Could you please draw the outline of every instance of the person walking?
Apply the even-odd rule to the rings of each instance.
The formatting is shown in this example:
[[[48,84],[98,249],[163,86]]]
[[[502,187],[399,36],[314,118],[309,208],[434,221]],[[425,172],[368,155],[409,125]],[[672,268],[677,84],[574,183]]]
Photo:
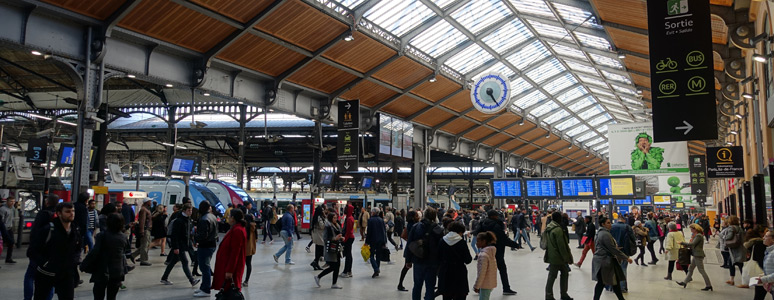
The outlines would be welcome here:
[[[295,228],[294,220],[293,214],[295,214],[295,208],[292,204],[287,206],[286,210],[279,222],[281,225],[280,236],[284,242],[284,246],[275,254],[273,256],[274,262],[278,264],[279,256],[285,253],[285,265],[292,265],[296,264],[291,260],[291,255],[293,244],[293,236]]]
[[[633,229],[636,241],[636,245],[639,250],[639,254],[634,260],[635,263],[644,267],[648,267],[647,266],[644,261],[645,251],[645,246],[647,245],[649,238],[648,229],[643,226],[641,221],[637,220],[634,223]]]
[[[666,277],[663,278],[666,280],[672,280],[672,273],[674,269],[679,254],[679,250],[683,242],[685,241],[682,232],[677,230],[677,224],[674,222],[670,222],[667,226],[669,231],[665,239],[665,244],[666,258],[668,262],[668,272]],[[687,274],[687,268],[682,267],[681,265],[681,269]]]
[[[44,250],[40,249],[45,246],[44,242],[50,230],[50,225],[54,218],[59,199],[57,195],[52,193],[46,196],[45,207],[38,212],[33,223],[33,226],[30,231],[30,243],[25,254],[29,259],[27,270],[25,271],[23,284],[24,286],[24,300],[30,300],[34,298],[35,284],[35,279],[39,263],[38,254]],[[47,299],[52,299],[54,290],[49,288]]]
[[[394,235],[395,225],[395,216],[393,213],[391,208],[387,206],[388,207],[384,207],[384,221],[387,228],[387,238],[388,242],[393,245],[396,251],[399,249],[397,244],[392,237]]]
[[[402,233],[402,239],[405,239],[408,247],[408,235],[411,231],[413,227],[419,220],[419,216],[417,212],[413,210],[409,210],[406,217],[406,226],[404,229],[404,233]],[[403,282],[408,271],[412,266],[410,258],[409,258],[404,251],[404,267],[402,268],[397,289],[404,292],[409,291],[403,286]]]
[[[150,245],[152,247],[160,247],[161,251],[160,256],[166,256],[166,249],[167,227],[166,222],[167,216],[166,205],[158,205],[155,210],[151,217],[152,221],[151,234],[153,239]]]
[[[568,265],[572,263],[573,259],[567,238],[561,229],[561,223],[560,225],[561,215],[559,212],[553,212],[552,221],[546,228],[543,238],[546,242],[546,249],[544,257],[544,262],[549,264],[549,272],[545,288],[545,299],[550,300],[554,299],[553,287],[557,276],[557,272],[560,272],[560,295],[562,300],[572,300],[568,293],[568,285],[569,269]]]
[[[135,252],[132,253],[132,258],[135,259],[139,256],[141,266],[149,266],[153,265],[149,262],[148,253],[149,245],[151,240],[151,236],[150,234],[152,229],[151,214],[149,209],[152,201],[148,198],[145,198],[138,212],[138,220],[136,232],[137,239],[140,243]]]
[[[247,236],[244,211],[237,209],[233,209],[227,222],[231,227],[222,240],[218,248],[212,282],[212,290],[227,290],[232,287],[241,292],[241,279],[243,275],[245,267]],[[292,240],[292,234],[288,237]]]
[[[15,224],[15,220],[19,217],[19,213],[15,206],[15,198],[11,196],[6,200],[5,205],[0,206],[0,218],[4,223],[6,229],[8,233],[8,239],[4,239],[3,241],[5,245],[6,255],[5,264],[14,264],[17,262],[13,260],[13,252],[15,244],[14,240],[17,227]]]
[[[192,247],[190,234],[191,232],[191,226],[190,217],[193,212],[193,206],[189,203],[185,203],[179,215],[175,217],[171,224],[170,247],[171,252],[168,258],[168,263],[160,281],[163,285],[172,285],[173,283],[168,280],[169,275],[176,264],[180,262],[184,273],[192,287],[196,286],[201,280],[193,277],[189,268],[189,263],[186,254]]]
[[[273,243],[272,225],[271,221],[274,216],[274,212],[272,208],[269,204],[266,204],[262,210],[261,217],[263,227],[262,231],[263,233],[263,237],[262,244],[265,244],[267,236],[269,236],[270,244],[274,244]]]
[[[370,219],[370,215],[366,210],[364,206],[361,210],[360,219],[359,217],[358,223],[360,228],[361,240],[359,241],[364,241],[365,239],[366,232],[368,220]]]
[[[354,206],[348,204],[345,209],[345,216],[342,235],[343,237],[342,244],[343,242],[343,255],[345,259],[344,271],[340,275],[340,277],[345,278],[352,278],[352,262],[353,264],[352,248],[355,238],[354,229],[355,231],[355,219],[353,215],[354,211]]]
[[[695,269],[698,269],[704,280],[706,286],[701,291],[712,291],[713,289],[711,282],[704,268],[704,260],[705,254],[703,249],[704,241],[703,228],[698,224],[694,223],[689,226],[692,234],[690,241],[681,243],[683,245],[688,247],[691,251],[692,260],[691,261],[686,278],[681,282],[677,282],[677,284],[685,288],[692,279],[692,276]]]
[[[127,271],[125,252],[125,248],[129,246],[126,236],[122,232],[124,224],[123,215],[116,213],[110,213],[106,218],[106,229],[95,236],[95,245],[93,249],[89,251],[81,266],[93,264],[95,268],[89,281],[94,283],[92,291],[94,299],[101,299],[115,300],[122,283],[125,279]]]
[[[96,231],[98,227],[99,217],[98,211],[96,209],[96,200],[88,200],[87,207],[87,221],[86,232],[85,236],[93,243]]]
[[[492,209],[487,212],[488,218],[484,219],[479,225],[479,230],[474,234],[490,231],[496,235],[496,250],[497,248],[496,256],[497,266],[503,286],[503,295],[514,295],[517,293],[511,289],[508,278],[507,267],[504,259],[505,247],[516,247],[516,242],[507,237],[505,232],[503,223],[499,218],[499,214],[496,210]]]
[[[77,227],[78,231],[82,236],[83,241],[79,244],[85,247],[88,246],[88,250],[89,249],[93,248],[93,239],[89,236],[87,236],[88,218],[88,211],[87,202],[91,196],[87,192],[83,192],[79,194],[75,203],[73,203],[75,212],[75,216],[74,225]]]
[[[584,216],[584,223],[586,227],[583,236],[582,240],[583,248],[582,254],[580,260],[574,265],[580,269],[584,261],[588,252],[591,250],[592,256],[595,251],[595,245],[594,238],[596,234],[596,227],[593,222],[591,216]]]
[[[337,284],[341,261],[341,243],[344,239],[341,229],[335,213],[330,213],[326,216],[326,220],[324,223],[324,229],[323,238],[325,243],[324,250],[324,259],[328,266],[328,267],[319,274],[313,277],[317,287],[320,287],[320,279],[326,275],[332,273],[332,289],[341,289],[342,287]]]
[[[246,210],[245,217],[246,231],[247,237],[245,248],[245,279],[241,286],[248,287],[251,274],[252,270],[252,258],[255,254],[257,249],[256,249],[258,233],[257,228],[257,224],[254,215],[248,210]]]
[[[439,266],[438,275],[438,287],[437,294],[441,294],[444,300],[462,299],[466,298],[470,290],[468,282],[468,274],[466,265],[472,263],[472,257],[468,248],[467,243],[463,241],[463,236],[465,232],[465,225],[460,221],[454,221],[447,226],[448,232],[439,242],[438,253]]]
[[[402,250],[403,248],[403,232],[406,226],[405,215],[405,211],[406,210],[402,209],[396,213],[395,216],[395,220],[394,235],[398,236],[399,242],[400,245],[398,246],[397,250]]]
[[[578,238],[578,249],[582,249],[586,247],[583,243],[583,239],[584,233],[586,230],[586,218],[583,217],[581,211],[577,212],[576,222],[574,223],[575,233]]]
[[[310,265],[316,271],[323,270],[319,264],[320,259],[324,256],[324,248],[325,242],[323,236],[325,229],[325,222],[327,213],[322,204],[320,204],[316,208],[312,217],[312,223],[311,221],[312,231],[311,230],[312,241],[315,245],[314,258]],[[307,253],[309,247],[307,245]]]
[[[478,212],[474,212],[470,222],[469,223],[469,228],[470,236],[472,236],[470,245],[471,245],[472,250],[473,249],[476,256],[475,256],[474,260],[477,259],[480,250],[477,246],[477,235],[472,233],[479,231],[478,230],[479,225],[480,221],[480,218]]]
[[[741,228],[739,218],[734,215],[728,217],[728,228],[721,233],[721,239],[728,250],[730,261],[730,280],[725,282],[729,285],[735,285],[735,267],[738,267],[740,272],[742,272],[742,268],[747,256],[746,248],[743,247],[744,237],[744,232]]]
[[[370,261],[374,271],[372,278],[378,277],[380,273],[380,262],[377,257],[379,252],[384,248],[387,242],[386,229],[383,219],[379,215],[379,208],[372,208],[370,217],[367,222],[367,230],[365,244],[369,245],[371,253]]]
[[[764,225],[758,224],[753,227],[753,229],[748,231],[744,245],[750,255],[750,259],[757,264],[763,271],[763,264],[765,256],[765,246],[763,242],[767,229]],[[754,287],[755,293],[754,300],[763,300],[766,295],[766,291],[762,286],[758,285]],[[743,284],[736,286],[740,288],[749,288],[748,282],[743,282]]]
[[[479,300],[489,300],[492,291],[497,285],[496,237],[494,233],[490,232],[482,232],[477,234],[476,239],[477,247],[481,250],[477,255],[477,277],[473,287],[474,292],[479,293]]]
[[[518,244],[520,238],[523,238],[529,247],[532,252],[537,248],[531,245],[529,234],[529,227],[528,229],[526,210],[523,209],[519,214],[516,222],[516,226],[515,230],[516,230],[515,240]]]
[[[199,268],[202,275],[200,288],[194,293],[194,297],[209,297],[210,294],[212,270],[211,265],[211,259],[215,252],[217,245],[218,234],[217,219],[211,211],[211,207],[210,203],[206,201],[201,201],[199,208],[200,216],[197,225],[195,240],[198,248],[197,253],[197,259]],[[232,209],[232,216],[235,211]],[[239,275],[238,279],[243,278]],[[244,218],[244,213],[241,217]]]
[[[658,239],[658,233],[657,224],[655,220],[655,216],[651,211],[648,215],[648,219],[644,225],[648,230],[648,235],[647,248],[651,255],[651,261],[647,264],[655,265],[658,261],[655,253],[654,246],[655,243]]]
[[[774,254],[771,253],[774,252],[774,231],[768,230],[764,236],[763,241],[763,245],[767,247],[765,253],[763,264],[764,275],[757,278],[758,283],[760,283],[756,287],[756,296],[755,300],[762,300],[765,298],[765,294],[759,298],[757,290],[759,285],[765,290],[765,286],[771,287],[774,282]]]
[[[615,225],[611,225],[609,232],[612,236],[622,252],[628,256],[635,255],[636,239],[633,229],[628,225],[627,221],[623,216],[619,216],[618,221]],[[628,265],[632,260],[620,260],[620,266],[623,273],[620,277],[624,279],[621,280],[620,285],[622,292],[628,292],[628,285],[625,279],[627,271]],[[598,241],[595,247],[598,247]],[[599,237],[597,233],[597,238]]]
[[[728,248],[725,244],[725,241],[722,236],[726,236],[730,234],[728,231],[732,230],[731,229],[728,224],[727,218],[723,218],[721,222],[721,229],[717,232],[719,236],[718,239],[718,245],[722,255],[723,261],[721,268],[728,268],[732,267],[730,255]]]
[[[36,249],[30,258],[35,260],[37,267],[34,284],[34,300],[48,300],[52,287],[60,300],[69,300],[74,299],[75,278],[76,268],[79,261],[82,248],[83,235],[78,231],[78,227],[73,222],[75,218],[74,204],[67,202],[56,204],[56,217],[41,228],[41,234],[35,236],[35,240],[31,242],[31,248]]]
[[[425,287],[425,300],[432,300],[435,296],[436,276],[437,278],[439,264],[438,257],[438,249],[440,240],[443,236],[443,229],[440,225],[436,223],[437,212],[432,206],[425,209],[422,220],[414,225],[408,235],[407,244],[408,250],[403,253],[409,267],[413,267],[414,285],[412,291],[412,300],[419,300],[421,297],[423,284]]]
[[[610,220],[604,216],[599,217],[600,228],[597,234],[594,256],[592,260],[592,280],[597,281],[594,290],[594,300],[599,300],[605,285],[611,286],[618,300],[623,300],[621,285],[626,279],[619,261],[625,260],[631,263],[632,259],[618,248],[618,244],[611,234],[610,231],[613,226]],[[625,219],[621,224],[631,230]]]

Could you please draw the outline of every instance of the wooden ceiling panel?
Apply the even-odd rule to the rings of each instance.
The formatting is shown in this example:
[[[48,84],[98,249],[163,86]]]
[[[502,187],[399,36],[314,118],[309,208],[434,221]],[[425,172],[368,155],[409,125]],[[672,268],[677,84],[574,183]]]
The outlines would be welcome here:
[[[499,149],[509,152],[513,149],[520,146],[520,145],[525,144],[521,141],[516,139],[512,139],[511,141],[507,143],[502,145]]]
[[[490,125],[496,128],[501,129],[506,126],[518,121],[519,119],[520,118],[511,113],[503,113],[497,118],[493,120],[488,122],[488,125]]]
[[[42,0],[45,2],[91,17],[102,20],[106,19],[122,5],[128,0],[107,0],[95,1],[73,0]]]
[[[428,68],[425,67],[405,56],[403,56],[389,64],[374,74],[373,77],[380,80],[388,83],[401,89],[404,89],[421,80],[434,72]]]
[[[632,55],[628,55],[623,59],[626,67],[628,69],[645,73],[650,74],[650,63],[648,59],[646,59]]]
[[[610,22],[644,29],[648,29],[646,0],[591,0],[598,12],[602,20]]]
[[[226,16],[244,23],[248,22],[251,19],[267,8],[273,1],[267,0],[190,0],[190,1]]]
[[[482,142],[485,144],[490,146],[494,146],[504,142],[513,139],[509,136],[504,134],[498,134]]]
[[[567,157],[574,160],[579,158],[582,157],[583,157],[589,152],[585,151],[576,151],[578,152],[574,152],[567,155]]]
[[[461,87],[460,85],[450,80],[444,76],[436,76],[437,80],[436,82],[430,82],[428,81],[420,85],[411,91],[413,93],[419,96],[429,100],[433,102],[436,102],[448,95],[460,89]],[[461,93],[469,94],[469,91],[461,91]]]
[[[357,78],[356,76],[316,60],[314,60],[288,78],[288,81],[292,82],[321,91],[329,94],[342,87],[353,80]]]
[[[277,76],[297,63],[304,59],[304,56],[284,47],[253,35],[246,34],[222,51],[217,57],[224,60],[267,74],[273,76]]]
[[[223,40],[236,29],[228,25],[172,2],[165,0],[156,0],[152,1],[143,1],[128,14],[118,25],[131,30],[200,52],[205,52]]]
[[[470,112],[465,115],[467,116],[478,121],[483,121],[488,119],[494,116],[495,115],[483,113],[477,110],[474,110]]]
[[[443,106],[453,110],[457,112],[461,112],[466,110],[472,107],[471,99],[470,98],[470,94],[463,91],[450,98],[441,104]]]
[[[516,136],[517,136],[525,132],[533,130],[536,130],[535,125],[531,123],[525,121],[525,125],[519,125],[506,129],[505,132],[512,134]]]
[[[538,149],[540,149],[531,144],[528,144],[515,151],[516,154],[522,156],[535,150]]]
[[[354,40],[349,42],[340,42],[324,53],[323,56],[355,70],[364,73],[371,70],[397,53],[395,51],[372,39],[358,32],[353,33]]]
[[[428,106],[424,103],[420,101],[414,99],[409,96],[404,95],[391,103],[385,106],[382,110],[388,113],[404,118]]]
[[[527,158],[534,160],[536,160],[540,159],[539,162],[541,163],[545,163],[553,160],[559,157],[554,154],[551,154],[547,152],[543,151],[539,151],[528,155]]]
[[[420,124],[422,124],[430,127],[434,127],[439,124],[446,120],[455,116],[441,109],[437,108],[433,108],[417,117],[414,121]]]
[[[363,80],[341,96],[344,99],[351,100],[360,99],[360,104],[368,107],[372,107],[382,102],[395,95],[395,92],[371,81],[367,80]]]
[[[471,127],[472,126],[479,126],[474,123],[463,118],[457,118],[457,119],[442,127],[439,129],[441,130],[449,133],[455,135]]]
[[[551,166],[555,167],[559,167],[570,162],[572,162],[566,158],[562,157],[560,159],[552,163]]]
[[[568,149],[569,143],[565,141],[560,141],[543,148],[556,152],[561,152],[565,150],[569,150],[567,151],[573,150],[573,151],[577,150],[577,147],[573,147],[573,149]]]
[[[547,145],[559,139],[557,136],[553,135],[552,135],[548,138],[544,138],[536,140],[534,143],[542,148]]]
[[[314,51],[328,43],[350,28],[317,9],[298,0],[292,0],[283,4],[265,19],[258,24],[256,28],[310,51]]]
[[[547,131],[541,128],[537,128],[525,133],[520,137],[526,140],[534,140],[539,137],[544,137],[541,139],[545,139],[544,136],[546,135]]]
[[[651,81],[650,77],[632,73],[630,73],[632,80],[636,85],[649,88],[651,87]]]
[[[606,27],[613,42],[617,48],[631,51],[647,55],[649,55],[649,43],[648,36],[633,32],[612,27]]]
[[[494,131],[488,128],[481,126],[464,135],[463,137],[473,140],[478,140],[492,133],[494,133]]]

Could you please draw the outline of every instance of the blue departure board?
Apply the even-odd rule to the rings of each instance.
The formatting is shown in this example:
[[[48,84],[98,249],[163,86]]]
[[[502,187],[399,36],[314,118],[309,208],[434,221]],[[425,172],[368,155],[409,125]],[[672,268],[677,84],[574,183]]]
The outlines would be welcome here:
[[[601,199],[599,201],[601,206],[602,205],[606,205],[610,204],[610,200],[608,199]]]
[[[521,183],[520,179],[508,179],[504,180],[492,180],[493,196],[495,198],[519,198],[522,196]]]
[[[527,190],[527,197],[557,197],[557,185],[555,179],[526,179],[525,183]]]
[[[593,198],[595,194],[594,189],[593,178],[573,178],[561,179],[560,177],[561,194],[563,198],[585,198],[583,197]]]
[[[630,199],[624,199],[620,200],[615,200],[616,205],[632,205],[632,200]]]

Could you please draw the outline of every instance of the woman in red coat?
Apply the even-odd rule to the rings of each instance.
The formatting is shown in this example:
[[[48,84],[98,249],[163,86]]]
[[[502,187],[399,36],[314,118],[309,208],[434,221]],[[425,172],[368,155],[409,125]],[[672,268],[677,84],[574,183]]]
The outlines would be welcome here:
[[[217,252],[215,267],[212,284],[212,290],[228,289],[233,281],[238,290],[241,290],[241,279],[243,275],[245,267],[246,244],[247,240],[244,217],[244,213],[240,210],[234,209],[231,212],[228,222],[231,226],[220,245]]]

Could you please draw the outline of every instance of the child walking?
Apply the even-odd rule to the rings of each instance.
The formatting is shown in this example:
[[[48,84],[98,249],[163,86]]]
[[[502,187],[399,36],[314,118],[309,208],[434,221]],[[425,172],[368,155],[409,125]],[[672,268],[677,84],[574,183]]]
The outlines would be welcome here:
[[[478,262],[477,267],[478,272],[476,281],[473,287],[474,291],[479,293],[479,300],[489,300],[492,291],[497,285],[497,265],[495,256],[497,251],[495,246],[496,240],[494,233],[489,231],[479,233],[476,237],[476,245],[480,250],[477,261]]]

